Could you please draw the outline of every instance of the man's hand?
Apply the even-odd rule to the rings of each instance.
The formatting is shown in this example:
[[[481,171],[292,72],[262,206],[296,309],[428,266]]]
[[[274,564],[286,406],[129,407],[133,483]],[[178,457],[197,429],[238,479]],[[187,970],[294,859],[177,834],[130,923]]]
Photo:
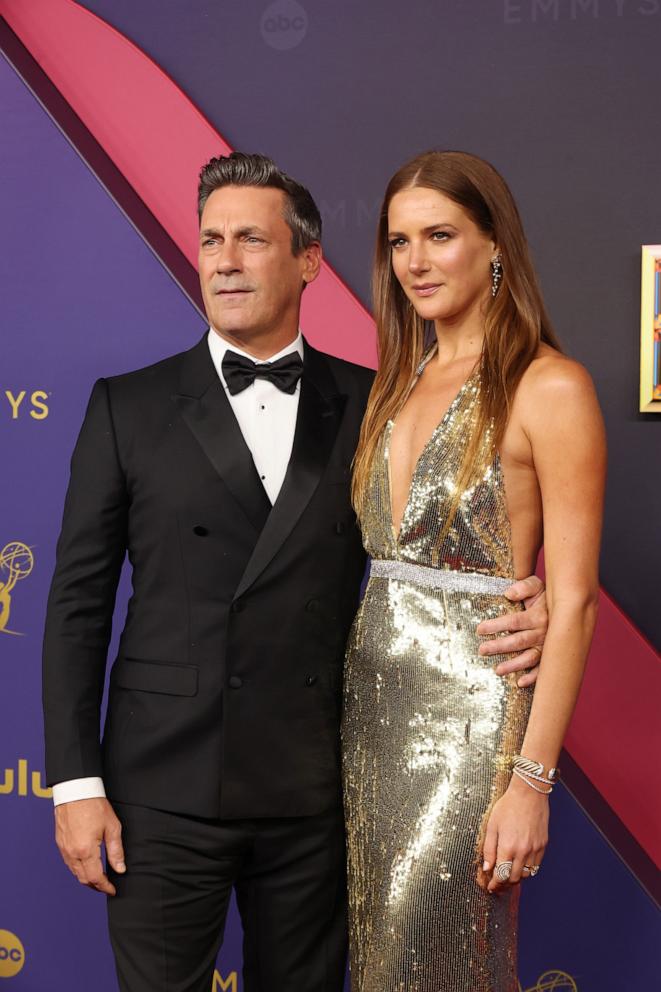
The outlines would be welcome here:
[[[105,843],[107,860],[116,872],[125,873],[124,854],[121,839],[121,824],[106,798],[93,798],[64,803],[55,808],[56,842],[65,863],[81,884],[110,895],[115,895],[116,891],[104,872],[101,857],[101,844]]]
[[[544,583],[536,576],[531,576],[513,584],[504,594],[512,602],[524,602],[526,609],[520,612],[508,613],[494,619],[484,621],[477,626],[477,633],[481,636],[499,634],[503,635],[484,642],[479,646],[479,655],[490,656],[518,652],[515,657],[497,665],[495,671],[499,676],[530,668],[517,682],[519,687],[531,686],[536,682],[539,671],[539,663],[548,627],[548,615]]]

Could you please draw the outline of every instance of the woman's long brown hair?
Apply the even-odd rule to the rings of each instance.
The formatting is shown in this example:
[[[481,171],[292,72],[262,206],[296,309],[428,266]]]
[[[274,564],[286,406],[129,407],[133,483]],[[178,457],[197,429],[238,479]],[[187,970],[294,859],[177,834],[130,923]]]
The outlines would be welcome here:
[[[368,402],[354,462],[351,498],[358,513],[362,508],[376,446],[388,420],[395,417],[406,397],[434,330],[416,312],[393,273],[388,235],[388,209],[393,196],[403,190],[419,187],[436,190],[461,206],[485,235],[496,243],[502,262],[502,277],[497,294],[487,302],[484,321],[484,340],[480,362],[481,392],[472,434],[459,475],[456,496],[481,474],[484,458],[477,458],[488,428],[493,427],[491,455],[502,441],[516,387],[542,341],[560,351],[541,294],[518,211],[511,193],[501,175],[486,161],[467,153],[451,151],[430,151],[413,159],[398,170],[388,184],[380,212],[373,272],[373,298],[378,342],[379,366]],[[444,528],[446,533],[453,520],[449,519]]]

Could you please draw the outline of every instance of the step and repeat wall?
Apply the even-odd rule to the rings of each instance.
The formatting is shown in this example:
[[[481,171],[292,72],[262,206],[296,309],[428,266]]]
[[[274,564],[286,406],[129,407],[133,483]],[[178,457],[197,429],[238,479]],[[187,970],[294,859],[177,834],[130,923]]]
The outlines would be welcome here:
[[[117,987],[106,931],[104,897],[79,886],[61,862],[53,838],[52,800],[44,779],[40,691],[40,652],[45,608],[72,449],[94,379],[142,366],[194,344],[205,330],[203,319],[10,65],[0,57],[0,237],[2,241],[0,272],[0,969],[0,992],[113,992]],[[524,885],[520,939],[520,983],[524,992],[646,992],[657,986],[655,905],[572,796],[562,785],[553,796],[551,844],[540,876]],[[366,299],[367,237],[361,227],[374,221],[372,204],[394,162],[389,157],[369,195],[363,194],[365,161],[358,160],[337,179],[354,192],[328,193],[323,205],[329,231],[329,254],[348,280]],[[285,57],[309,37],[326,59],[326,70],[340,72],[338,37],[329,27],[326,42],[314,34],[327,16],[319,3],[303,6],[291,0],[246,13],[255,23],[250,58]],[[575,16],[577,46],[589,43],[579,35],[596,9],[600,18],[611,17],[605,5],[528,2],[500,4],[500,29],[529,31],[543,23],[550,32]],[[233,905],[211,992],[242,992],[240,920]],[[571,143],[556,146],[556,165],[547,164],[538,189],[551,218],[558,189],[552,169],[576,169],[581,114],[590,112],[577,92]],[[271,119],[262,119],[254,92],[250,142],[236,130],[243,147],[279,154]],[[395,49],[390,64],[364,86],[385,86],[391,100],[413,54],[409,51],[402,67]],[[356,30],[364,33],[367,8],[377,35],[397,5],[356,4]],[[614,214],[611,235],[617,241],[617,214],[626,210],[631,190],[620,187],[607,197],[602,188],[594,194]],[[160,3],[115,4],[117,15],[135,15],[137,40],[146,44],[140,13],[156,17]],[[185,5],[192,18],[217,10],[218,18],[236,18],[236,5],[200,3]],[[600,349],[598,322],[576,337],[584,357]],[[128,596],[129,576],[125,572],[119,590],[110,663]],[[365,125],[360,91],[336,113],[352,116],[355,128]],[[380,144],[372,161],[387,149],[390,121],[385,118],[369,123]],[[633,4],[618,3],[621,30],[637,30]],[[654,19],[653,3],[640,2],[636,16],[661,33],[661,17]],[[284,94],[283,125],[297,138],[300,126],[292,121],[291,94]],[[315,191],[314,166],[322,176],[325,165],[311,154],[303,177]],[[423,92],[410,113],[425,115],[436,111]],[[544,109],[531,108],[531,128],[543,130]],[[474,32],[485,30],[479,3],[474,3]],[[463,98],[455,79],[446,79],[458,105]],[[568,229],[563,249],[569,257],[575,234]],[[309,142],[313,119],[310,115],[300,141]],[[204,110],[207,92],[189,93]],[[661,241],[661,226],[646,239]],[[488,117],[479,124],[489,131]]]

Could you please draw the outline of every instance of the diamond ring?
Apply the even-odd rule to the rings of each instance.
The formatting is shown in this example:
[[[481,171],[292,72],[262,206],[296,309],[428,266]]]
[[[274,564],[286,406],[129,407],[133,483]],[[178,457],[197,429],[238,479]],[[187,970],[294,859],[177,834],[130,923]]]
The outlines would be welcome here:
[[[506,882],[509,880],[513,866],[513,862],[511,860],[502,862],[496,865],[495,870],[495,874],[499,881]]]

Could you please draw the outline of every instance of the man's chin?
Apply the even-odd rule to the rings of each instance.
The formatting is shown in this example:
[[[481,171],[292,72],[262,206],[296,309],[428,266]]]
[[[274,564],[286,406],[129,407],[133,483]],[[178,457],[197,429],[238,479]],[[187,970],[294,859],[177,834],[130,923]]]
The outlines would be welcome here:
[[[223,330],[224,332],[231,329],[242,330],[246,330],[250,328],[253,322],[250,315],[249,309],[245,306],[228,304],[214,307],[212,311],[212,323],[215,327]]]

